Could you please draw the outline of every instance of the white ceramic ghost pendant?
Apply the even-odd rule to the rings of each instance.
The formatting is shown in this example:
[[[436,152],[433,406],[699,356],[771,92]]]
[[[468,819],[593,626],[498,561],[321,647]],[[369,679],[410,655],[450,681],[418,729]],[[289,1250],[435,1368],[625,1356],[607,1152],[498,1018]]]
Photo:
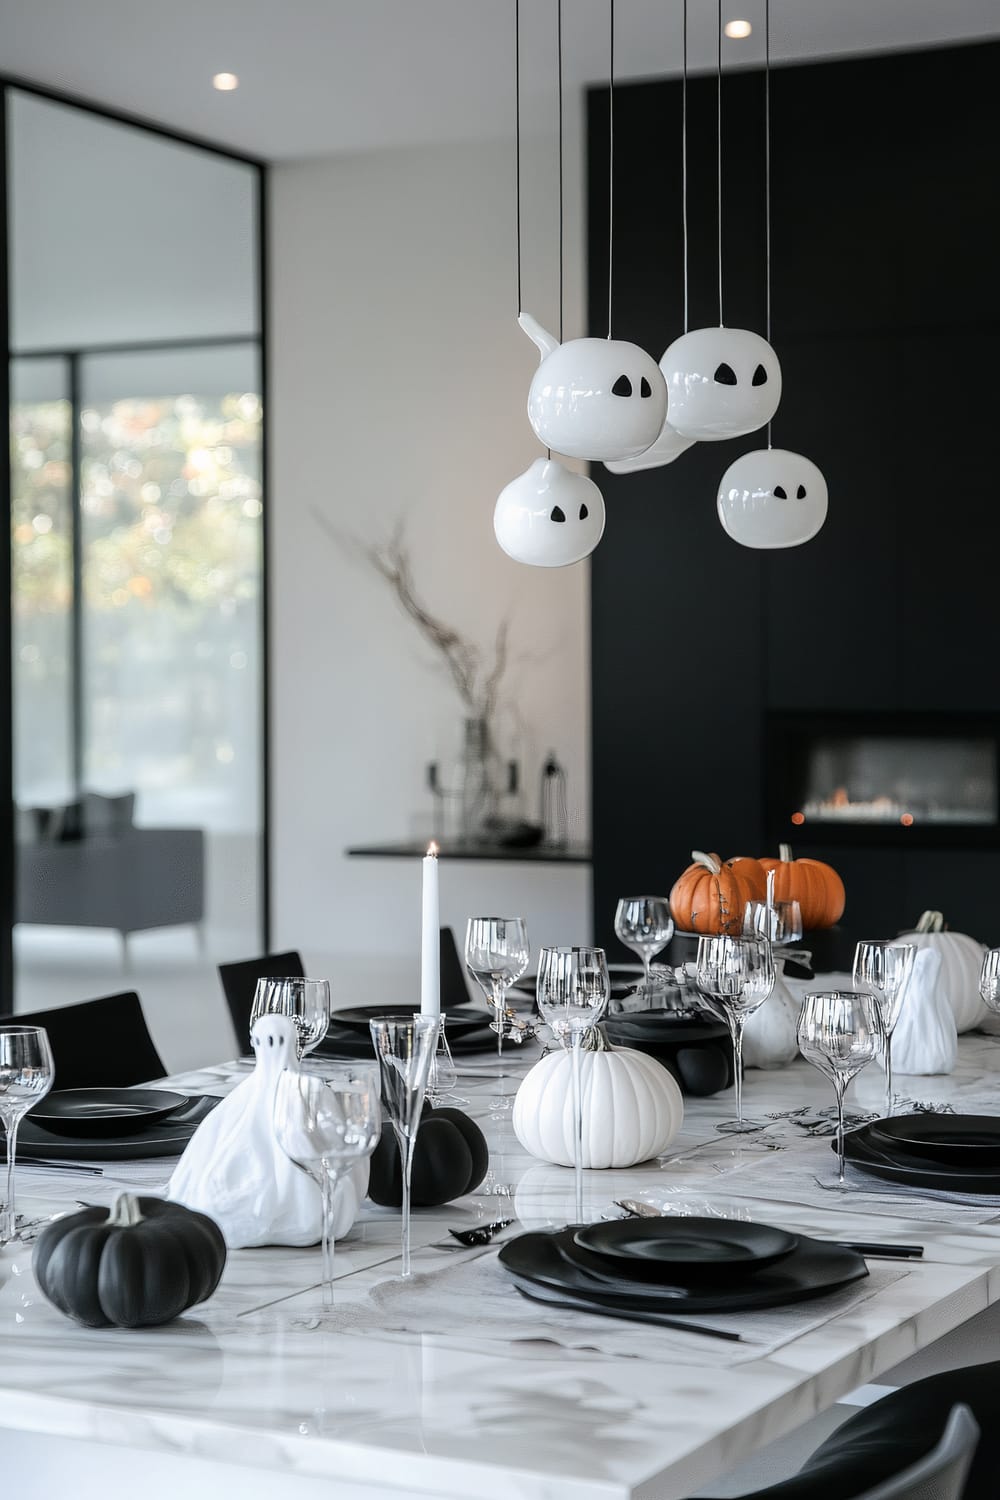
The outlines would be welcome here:
[[[601,539],[605,524],[605,505],[600,491],[591,480],[568,469],[557,460],[539,458],[501,492],[495,508],[494,531],[501,548],[515,561],[539,567],[559,567],[576,563],[591,553]]]
[[[529,390],[528,413],[533,430],[545,447],[567,456],[594,461],[620,460],[634,457],[648,449],[660,434],[666,414],[667,396],[662,373],[649,354],[633,343],[614,339],[582,338],[560,344],[529,315],[522,313],[518,322],[540,350],[542,359]]]
[[[677,432],[694,440],[713,441],[745,435],[769,423],[778,408],[781,392],[781,370],[776,354],[767,341],[750,330],[708,327],[687,332],[670,345],[660,362],[668,393],[667,420]]]
[[[777,549],[798,546],[812,539],[823,526],[828,511],[828,489],[822,473],[814,463],[802,455],[787,450],[775,448],[750,451],[737,459],[723,475],[718,494],[718,513],[724,529],[733,540],[744,546],[759,549]]]

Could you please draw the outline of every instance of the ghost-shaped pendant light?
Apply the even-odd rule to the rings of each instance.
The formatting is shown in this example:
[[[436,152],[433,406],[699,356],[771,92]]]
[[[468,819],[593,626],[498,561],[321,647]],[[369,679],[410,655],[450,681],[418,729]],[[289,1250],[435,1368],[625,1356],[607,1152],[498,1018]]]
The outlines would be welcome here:
[[[605,524],[605,505],[600,491],[591,479],[568,469],[555,458],[539,459],[503,489],[497,501],[494,517],[494,532],[501,548],[515,561],[534,566],[554,568],[579,562],[593,551],[602,537]]]
[[[671,343],[660,362],[668,392],[667,422],[681,435],[697,441],[716,441],[746,435],[768,424],[778,408],[782,385],[779,359],[766,339],[749,330],[723,327],[707,327],[690,331]]]
[[[659,436],[666,415],[667,395],[662,373],[652,357],[634,343],[615,339],[582,338],[560,343],[531,316],[522,312],[517,321],[539,349],[542,359],[529,388],[528,415],[535,434],[545,447],[567,456],[594,461],[620,460],[635,457],[650,447]]]
[[[828,490],[823,474],[813,462],[802,455],[788,450],[773,448],[752,451],[741,456],[726,471],[720,484],[717,502],[720,521],[727,534],[740,545],[754,549],[769,550],[795,547],[811,540],[823,527],[828,511]]]

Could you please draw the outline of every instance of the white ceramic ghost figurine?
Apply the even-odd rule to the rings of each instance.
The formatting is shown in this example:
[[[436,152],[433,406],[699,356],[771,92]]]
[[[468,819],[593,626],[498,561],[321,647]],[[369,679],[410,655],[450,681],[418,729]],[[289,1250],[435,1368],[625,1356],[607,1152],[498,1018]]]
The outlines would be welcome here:
[[[721,481],[717,501],[719,517],[724,529],[733,540],[746,547],[767,550],[798,546],[812,539],[824,525],[828,508],[828,493],[825,479],[817,466],[802,455],[787,450],[775,448],[755,450],[743,455],[728,468]]]
[[[667,396],[662,373],[649,354],[633,343],[614,339],[582,338],[560,343],[529,315],[522,312],[518,322],[541,351],[542,361],[532,380],[528,401],[528,417],[538,438],[547,448],[568,456],[594,461],[620,460],[634,457],[648,449],[660,434],[666,414]]]
[[[892,1036],[892,1062],[894,1074],[927,1075],[950,1074],[956,1065],[958,1049],[957,1027],[947,988],[942,975],[942,957],[940,951],[927,948],[917,951],[904,993],[899,1018]]]
[[[764,1069],[775,1069],[791,1063],[798,1056],[797,1027],[801,1008],[784,983],[784,958],[774,956],[775,982],[771,993],[762,1005],[748,1017],[744,1031],[743,1050],[743,1066]]]
[[[605,505],[600,491],[590,479],[566,468],[557,459],[538,459],[500,493],[495,509],[494,531],[501,548],[515,561],[541,567],[560,567],[578,562],[591,553],[602,537],[605,524]]]
[[[321,1236],[322,1197],[317,1183],[285,1155],[275,1138],[272,1121],[275,1088],[284,1068],[299,1069],[295,1021],[283,1015],[264,1015],[254,1023],[250,1038],[258,1063],[253,1073],[226,1097],[199,1126],[180,1159],[168,1184],[166,1197],[212,1217],[220,1226],[230,1249],[275,1244],[302,1246],[317,1243]],[[341,1239],[352,1226],[368,1184],[367,1159],[336,1185],[334,1238]]]
[[[764,338],[749,330],[718,327],[691,330],[674,341],[665,352],[660,362],[668,393],[667,420],[678,433],[693,440],[706,441],[723,440],[747,434],[767,425],[779,406],[782,385],[780,365],[774,350]]]

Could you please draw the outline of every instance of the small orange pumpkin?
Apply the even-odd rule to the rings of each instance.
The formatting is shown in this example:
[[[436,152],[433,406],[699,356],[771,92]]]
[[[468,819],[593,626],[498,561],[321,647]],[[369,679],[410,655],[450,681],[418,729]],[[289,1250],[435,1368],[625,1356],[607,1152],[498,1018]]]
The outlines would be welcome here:
[[[751,889],[750,899],[756,901],[765,901],[767,892],[766,872],[760,862],[755,858],[746,856],[737,856],[726,861],[726,867],[739,875]]]
[[[670,907],[676,923],[682,930],[706,934],[724,933],[735,937],[741,934],[746,903],[755,898],[745,876],[722,861],[718,855],[695,850],[691,853],[693,862],[676,881],[670,894]]]
[[[774,898],[779,901],[797,900],[800,905],[803,929],[807,931],[832,927],[838,922],[844,911],[846,896],[843,882],[835,870],[826,863],[806,858],[794,860],[790,844],[779,845],[778,860],[762,857],[759,862],[765,871],[774,869]]]

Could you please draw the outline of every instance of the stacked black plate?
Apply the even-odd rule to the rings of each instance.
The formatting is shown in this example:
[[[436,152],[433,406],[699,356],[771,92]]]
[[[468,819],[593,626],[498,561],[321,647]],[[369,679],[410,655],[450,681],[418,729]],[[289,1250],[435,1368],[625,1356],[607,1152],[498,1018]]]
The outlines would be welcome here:
[[[51,1092],[20,1122],[16,1154],[19,1161],[115,1161],[180,1156],[200,1123],[220,1101],[216,1096],[190,1096],[158,1089],[118,1088],[93,1088]]]
[[[1000,1195],[1000,1117],[973,1115],[919,1113],[872,1121],[845,1136],[845,1158],[859,1169],[890,1182],[929,1189],[974,1194]]]
[[[704,1312],[723,1313],[785,1305],[826,1293],[868,1274],[864,1258],[853,1251],[763,1224],[695,1217],[615,1220],[555,1231],[527,1233],[501,1247],[499,1258],[523,1294],[536,1300],[596,1313],[638,1317],[641,1321]]]
[[[373,1017],[385,1015],[412,1016],[415,1009],[413,1003],[401,1003],[363,1006],[337,1011],[333,1014],[327,1034],[313,1055],[325,1057],[372,1059],[374,1055],[369,1024]],[[490,1016],[485,1008],[468,1004],[446,1010],[446,1032],[452,1056],[459,1057],[497,1050],[497,1035],[489,1026]]]

